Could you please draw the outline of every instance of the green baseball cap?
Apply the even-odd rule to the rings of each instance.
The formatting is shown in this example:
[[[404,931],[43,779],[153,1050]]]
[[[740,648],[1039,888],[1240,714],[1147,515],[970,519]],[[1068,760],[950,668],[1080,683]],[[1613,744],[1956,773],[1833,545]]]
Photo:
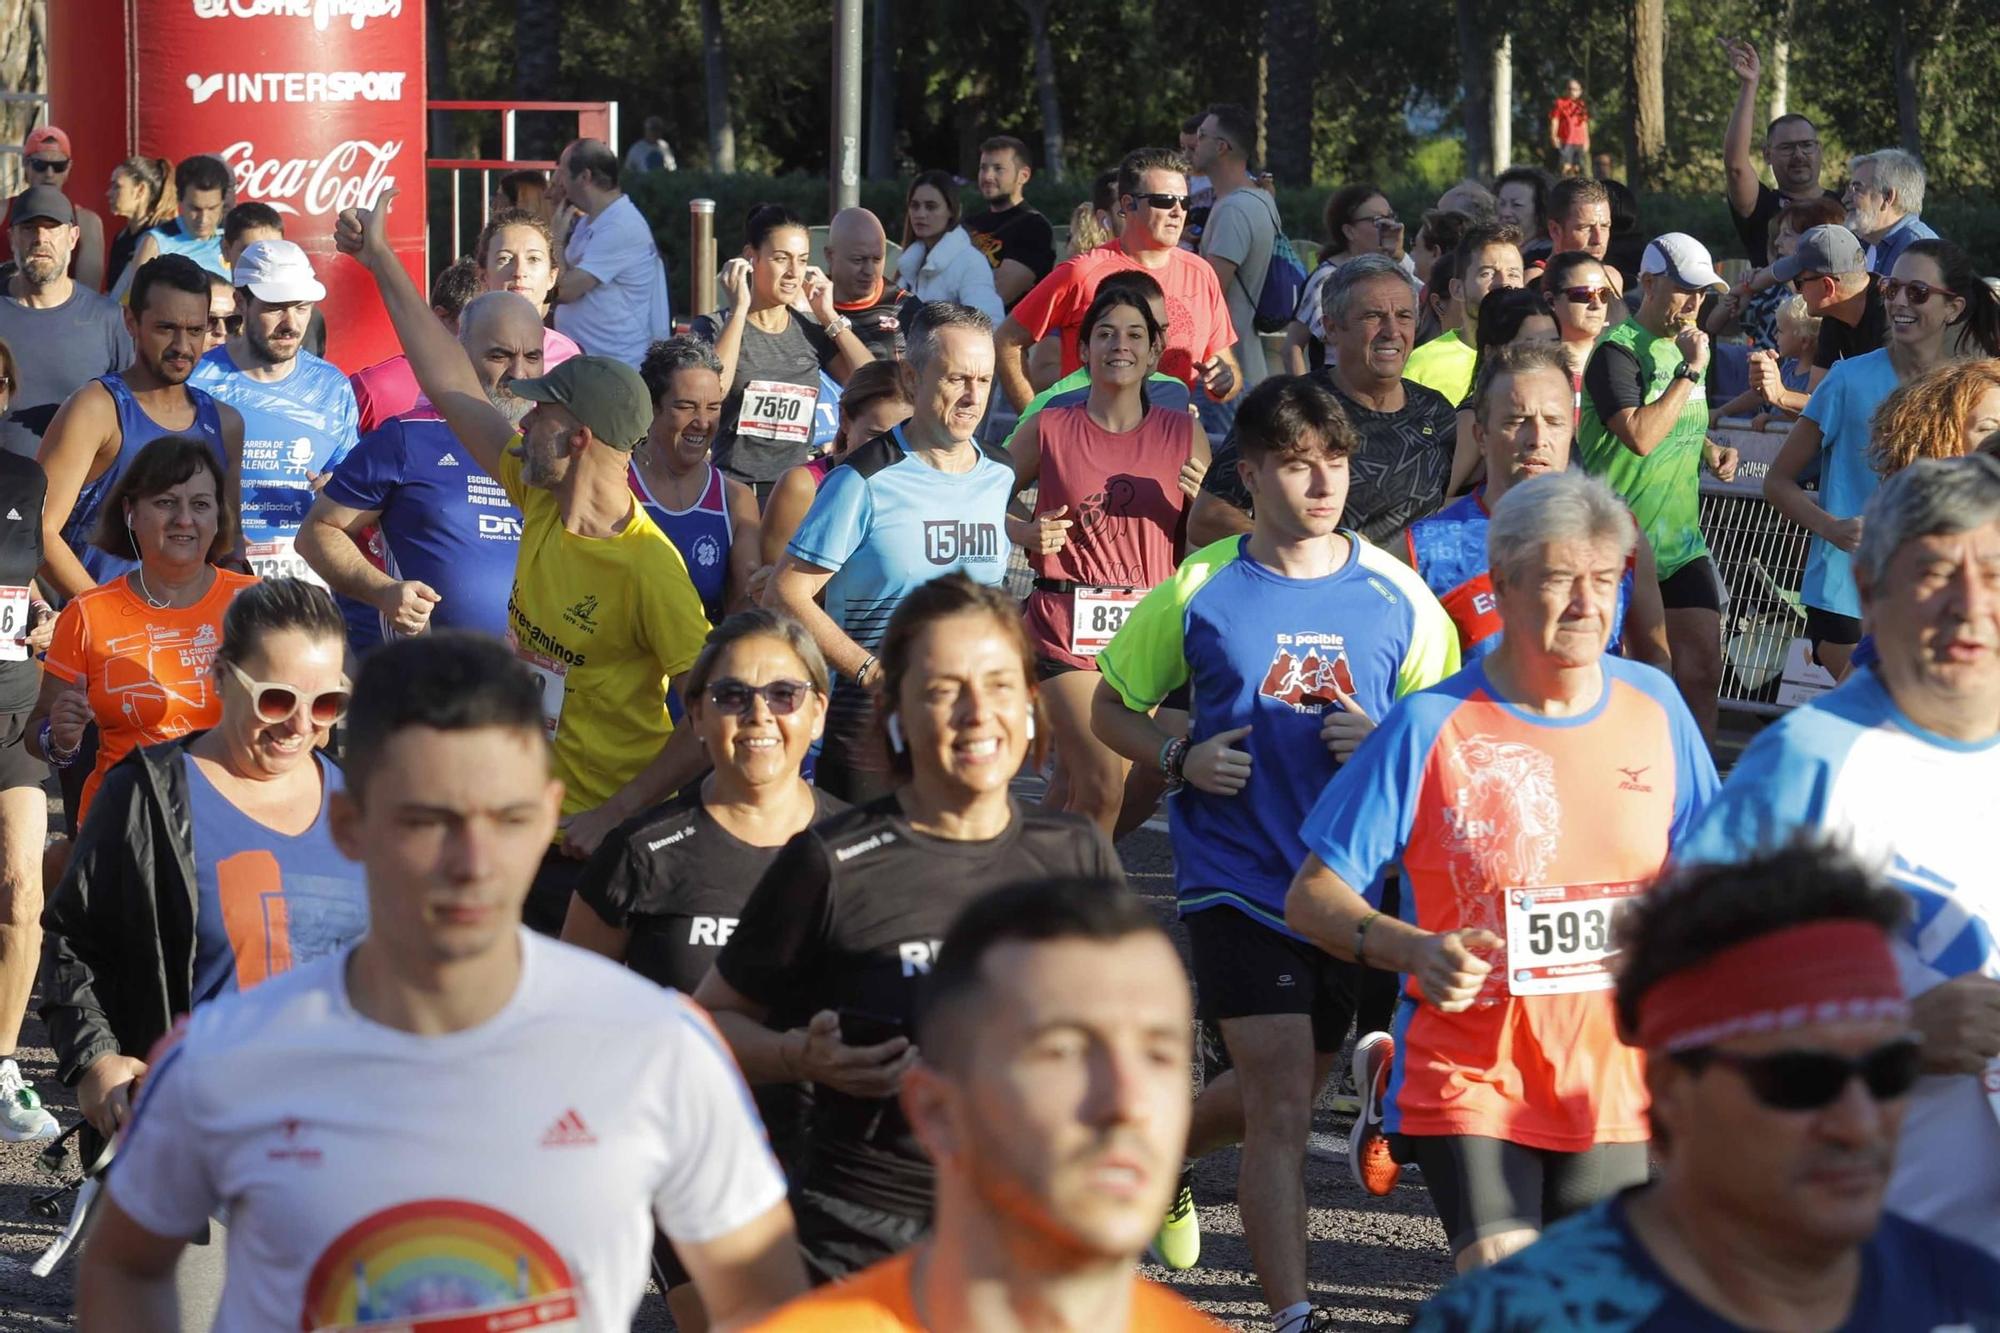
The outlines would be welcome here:
[[[516,397],[540,403],[555,403],[564,406],[603,443],[624,451],[633,451],[648,433],[654,414],[651,398],[639,373],[626,363],[610,358],[586,355],[573,357],[538,378],[512,380],[505,387]]]

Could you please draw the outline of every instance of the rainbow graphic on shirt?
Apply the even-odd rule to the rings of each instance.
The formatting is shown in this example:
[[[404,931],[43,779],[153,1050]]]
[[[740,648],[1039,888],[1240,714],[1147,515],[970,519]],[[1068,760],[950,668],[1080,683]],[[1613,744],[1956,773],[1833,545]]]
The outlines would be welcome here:
[[[580,1328],[581,1310],[572,1275],[563,1259],[539,1234],[512,1216],[464,1199],[424,1199],[378,1211],[347,1229],[326,1247],[308,1275],[299,1327],[309,1333],[366,1328],[387,1323],[412,1333],[455,1333],[460,1329],[530,1329],[548,1333]]]

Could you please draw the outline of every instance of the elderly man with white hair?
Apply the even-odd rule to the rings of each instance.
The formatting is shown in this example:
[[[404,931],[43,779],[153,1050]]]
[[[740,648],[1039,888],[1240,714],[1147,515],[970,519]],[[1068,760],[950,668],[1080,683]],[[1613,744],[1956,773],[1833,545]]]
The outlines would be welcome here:
[[[2000,1256],[2000,870],[1993,857],[1992,794],[2000,785],[2000,462],[1977,456],[1920,462],[1886,480],[1867,507],[1853,568],[1866,628],[1874,637],[1879,660],[1855,670],[1841,687],[1790,713],[1751,742],[1684,853],[1684,860],[1731,861],[1806,833],[1841,839],[1887,874],[1916,904],[1895,946],[1915,1026],[1923,1035],[1926,1076],[1911,1094],[1887,1207]]]
[[[1891,275],[1897,259],[1913,241],[1937,238],[1937,232],[1921,220],[1927,175],[1920,161],[1909,152],[1891,148],[1850,159],[1850,178],[1841,196],[1847,211],[1847,225],[1869,248],[1865,261],[1869,272],[1879,276]]]
[[[1716,773],[1693,717],[1665,673],[1607,653],[1622,578],[1638,537],[1632,514],[1604,484],[1570,470],[1531,478],[1509,489],[1494,511],[1487,535],[1493,592],[1504,627],[1498,647],[1441,684],[1404,696],[1330,782],[1300,831],[1309,852],[1286,898],[1287,926],[1331,954],[1407,975],[1393,1037],[1371,1032],[1357,1045],[1357,1082],[1365,1099],[1350,1142],[1356,1172],[1373,1191],[1386,1194],[1398,1164],[1418,1164],[1462,1271],[1491,1264],[1532,1242],[1546,1225],[1646,1179],[1647,1105],[1641,1054],[1620,1042],[1613,1006],[1613,917],[1651,883],[1717,788]],[[1383,874],[1400,863],[1405,878],[1398,911],[1378,910]]]

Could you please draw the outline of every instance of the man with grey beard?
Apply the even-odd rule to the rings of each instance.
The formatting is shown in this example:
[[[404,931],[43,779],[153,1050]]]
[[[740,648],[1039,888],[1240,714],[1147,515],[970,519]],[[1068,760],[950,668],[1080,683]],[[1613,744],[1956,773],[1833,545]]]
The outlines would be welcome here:
[[[432,624],[502,635],[521,533],[521,513],[426,399],[367,434],[331,475],[309,514],[298,543],[300,553],[349,608],[350,636],[358,652],[385,638],[417,634]],[[510,382],[541,375],[544,349],[541,325],[531,301],[515,292],[484,292],[462,307],[457,335],[489,400],[508,421],[517,425],[534,404],[509,393]]]
[[[8,236],[19,266],[0,299],[0,336],[14,352],[17,382],[11,385],[10,413],[0,425],[0,449],[31,457],[56,410],[72,393],[99,376],[115,373],[132,362],[133,350],[120,308],[105,297],[74,282],[67,272],[79,235],[75,210],[61,191],[51,186],[34,186],[13,199]]]

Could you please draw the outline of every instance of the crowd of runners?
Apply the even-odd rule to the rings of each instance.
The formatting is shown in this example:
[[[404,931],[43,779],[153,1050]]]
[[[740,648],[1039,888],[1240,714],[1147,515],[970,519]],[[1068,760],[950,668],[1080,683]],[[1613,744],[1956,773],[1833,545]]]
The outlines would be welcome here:
[[[1894,148],[1831,164],[1805,116],[1758,125],[1759,54],[1726,42],[1742,90],[1722,146],[1744,277],[1686,233],[1652,234],[1591,140],[1578,82],[1549,114],[1551,162],[1456,185],[1407,226],[1370,183],[1338,189],[1310,271],[1285,236],[1245,109],[1220,103],[1109,169],[1066,240],[1024,198],[1031,150],[1004,135],[981,145],[974,216],[949,172],[918,174],[899,219],[844,210],[822,238],[780,204],[755,207],[717,280],[724,304],[676,333],[659,256],[607,143],[572,142],[554,173],[510,176],[472,250],[419,290],[386,241],[394,190],[340,216],[334,246],[372,279],[402,352],[345,371],[324,359],[323,283],[285,222],[208,157],[120,164],[106,221],[76,201],[61,129],[30,135],[0,315],[0,1140],[44,1143],[65,1133],[11,1058],[32,1001],[83,1114],[77,1319],[83,1329],[625,1329],[656,1284],[679,1330],[1193,1330],[1214,1324],[1136,1266],[1201,1264],[1195,1161],[1239,1146],[1235,1199],[1271,1333],[1333,1328],[1311,1297],[1305,1164],[1315,1105],[1331,1081],[1353,1098],[1348,1168],[1372,1196],[1419,1176],[1461,1274],[1416,1315],[1432,1330],[2000,1329],[2000,877],[1979,833],[2000,775],[2000,293],[1922,219],[1923,166]],[[1809,532],[1802,634],[1837,686],[1762,729],[1721,779],[1714,754],[1729,591],[1700,525],[1702,478],[1735,476],[1724,416],[1787,432],[1762,485],[1775,512]],[[1115,841],[1163,813],[1186,952],[1126,883]],[[65,837],[47,837],[49,778],[62,790]],[[1196,1083],[1198,1032],[1224,1054]]]

